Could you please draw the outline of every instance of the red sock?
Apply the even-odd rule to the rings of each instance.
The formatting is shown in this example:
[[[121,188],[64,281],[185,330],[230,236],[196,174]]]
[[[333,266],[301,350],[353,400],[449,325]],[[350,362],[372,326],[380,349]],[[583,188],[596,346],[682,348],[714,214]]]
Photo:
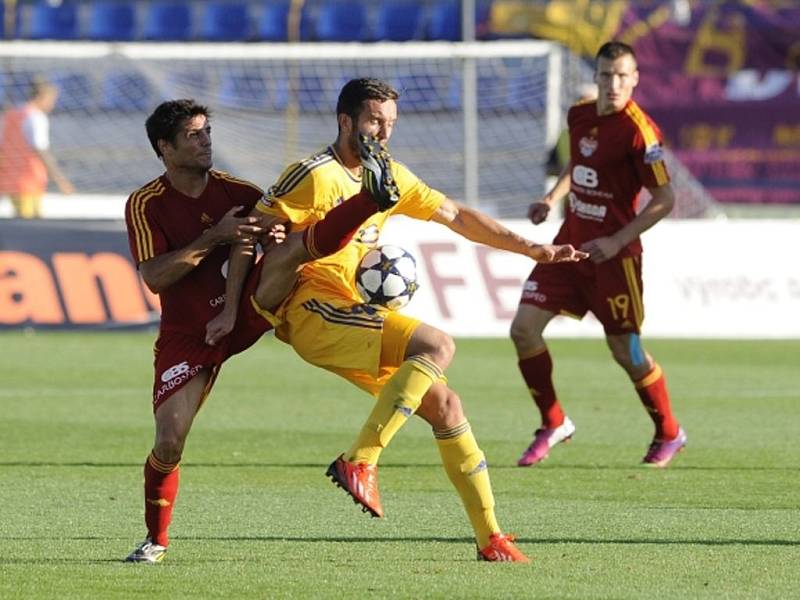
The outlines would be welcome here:
[[[677,436],[679,427],[671,412],[670,401],[663,372],[660,366],[654,363],[653,369],[642,379],[634,383],[639,396],[655,425],[656,429],[655,437],[659,439],[671,440]]]
[[[552,381],[553,363],[548,350],[545,348],[533,355],[519,360],[518,365],[524,379],[541,414],[543,428],[554,428],[560,426],[564,421],[565,416],[558,402]]]
[[[169,542],[167,530],[170,523],[179,485],[179,463],[169,464],[159,461],[151,451],[144,466],[145,488],[145,519],[149,538],[155,543],[166,547]]]
[[[323,219],[303,231],[303,242],[310,255],[314,258],[319,258],[336,252],[348,243],[360,225],[368,218],[377,212],[377,205],[370,194],[366,191],[362,191],[343,202],[327,213]]]

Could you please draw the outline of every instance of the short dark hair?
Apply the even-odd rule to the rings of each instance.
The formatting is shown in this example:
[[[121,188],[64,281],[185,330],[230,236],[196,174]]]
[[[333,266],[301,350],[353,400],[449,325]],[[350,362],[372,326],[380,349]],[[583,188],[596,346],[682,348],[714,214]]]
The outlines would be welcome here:
[[[341,90],[337,102],[337,115],[345,114],[355,121],[360,113],[364,102],[368,100],[377,100],[382,101],[399,99],[399,92],[386,82],[376,78],[359,78],[348,81]]]
[[[192,99],[178,99],[164,102],[157,106],[153,113],[147,119],[145,125],[148,138],[157,156],[161,158],[162,154],[158,146],[158,141],[163,139],[174,145],[177,136],[186,120],[201,114],[210,119],[211,113],[208,107],[198,104]]]
[[[629,45],[623,42],[617,41],[610,41],[603,44],[596,53],[596,60],[603,58],[614,60],[625,55],[629,55],[636,61],[636,56],[633,48]]]

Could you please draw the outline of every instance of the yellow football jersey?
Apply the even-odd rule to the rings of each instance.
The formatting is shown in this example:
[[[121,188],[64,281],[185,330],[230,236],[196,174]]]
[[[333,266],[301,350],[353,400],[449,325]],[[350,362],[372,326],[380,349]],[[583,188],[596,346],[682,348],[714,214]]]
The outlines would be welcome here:
[[[445,195],[429,187],[400,162],[392,161],[392,173],[400,193],[400,199],[394,207],[385,212],[378,212],[364,222],[351,241],[339,252],[306,264],[302,270],[299,284],[294,294],[293,302],[298,302],[322,293],[361,302],[361,298],[355,287],[355,272],[364,254],[378,245],[381,230],[390,214],[400,214],[422,220],[429,220],[445,200]],[[328,211],[361,191],[361,179],[353,175],[342,163],[331,145],[324,150],[287,168],[256,206],[263,213],[282,217],[295,224],[294,229],[302,229],[322,219]]]

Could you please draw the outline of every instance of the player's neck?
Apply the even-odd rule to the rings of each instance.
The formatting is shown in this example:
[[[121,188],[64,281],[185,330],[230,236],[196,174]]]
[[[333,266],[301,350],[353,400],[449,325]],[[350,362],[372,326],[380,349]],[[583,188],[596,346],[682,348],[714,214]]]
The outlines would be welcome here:
[[[347,143],[342,143],[341,139],[337,139],[332,145],[333,149],[343,166],[356,176],[359,176],[361,172],[361,165],[360,158],[352,152]]]
[[[175,168],[168,168],[166,172],[166,176],[173,188],[188,197],[197,198],[204,192],[208,182],[208,171],[203,171]]]

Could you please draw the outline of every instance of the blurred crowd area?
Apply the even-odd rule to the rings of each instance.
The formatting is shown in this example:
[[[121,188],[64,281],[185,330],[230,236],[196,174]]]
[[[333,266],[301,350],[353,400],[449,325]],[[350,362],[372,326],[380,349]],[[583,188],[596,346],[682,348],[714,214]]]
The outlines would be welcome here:
[[[592,74],[591,62],[598,45],[614,37],[636,48],[642,78],[634,98],[659,122],[674,156],[717,204],[734,207],[767,206],[788,210],[800,203],[800,2],[787,0],[549,0],[140,0],[3,1],[3,33],[7,40],[98,42],[364,42],[367,59],[371,42],[457,41],[470,36],[486,44],[505,39],[553,40],[564,48],[560,89],[562,117]],[[464,132],[459,133],[463,103],[460,71],[435,61],[359,64],[309,60],[296,69],[244,60],[210,68],[203,60],[192,61],[191,45],[174,57],[173,68],[138,61],[71,59],[34,59],[8,44],[0,71],[0,96],[6,108],[24,101],[31,77],[44,73],[61,91],[52,119],[53,146],[79,191],[125,193],[154,167],[140,126],[150,109],[166,95],[192,95],[208,102],[232,123],[221,165],[237,172],[244,151],[263,152],[246,134],[254,131],[274,149],[284,145],[288,135],[316,135],[320,145],[333,136],[332,117],[337,89],[348,76],[366,74],[384,76],[401,89],[406,135],[399,129],[397,143],[415,156],[431,159],[420,140],[432,141],[444,163],[434,169],[433,181],[458,196]],[[548,149],[542,135],[548,77],[541,60],[486,60],[478,63],[478,106],[482,152],[481,196],[498,200],[498,215],[510,216],[544,187]],[[505,170],[514,151],[524,153],[530,167],[516,186],[513,181],[519,168]],[[474,31],[462,31],[462,11],[474,9]],[[534,143],[507,143],[507,131],[520,131]],[[254,179],[264,186],[273,174],[271,168]],[[295,157],[280,155],[274,168]]]

